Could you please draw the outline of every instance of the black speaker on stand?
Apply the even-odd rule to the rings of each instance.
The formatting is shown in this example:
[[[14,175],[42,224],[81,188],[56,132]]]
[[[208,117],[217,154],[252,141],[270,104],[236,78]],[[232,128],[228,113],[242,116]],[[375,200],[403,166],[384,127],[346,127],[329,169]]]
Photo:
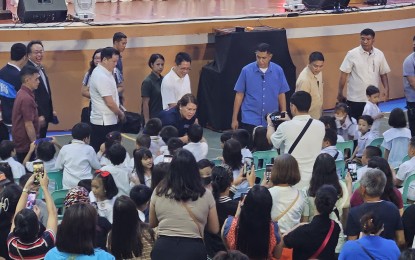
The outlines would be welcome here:
[[[66,20],[67,12],[67,8],[65,0],[20,0],[17,9],[17,13],[19,20],[23,23],[41,23],[58,22],[62,22]]]
[[[0,9],[0,20],[11,20],[12,18],[12,13],[8,10],[5,9],[7,8],[6,1],[8,0],[3,0],[2,5],[2,9]]]
[[[351,0],[303,0],[303,4],[309,9],[328,10],[333,10],[339,12],[340,9],[343,9],[347,7],[350,1]]]

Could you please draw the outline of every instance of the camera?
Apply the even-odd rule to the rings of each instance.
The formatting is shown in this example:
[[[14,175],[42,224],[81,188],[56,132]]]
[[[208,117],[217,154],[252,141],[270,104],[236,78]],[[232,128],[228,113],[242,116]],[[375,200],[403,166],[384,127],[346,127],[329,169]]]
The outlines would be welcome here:
[[[273,124],[275,129],[284,121],[280,119],[286,117],[286,112],[282,112],[282,113],[278,111],[273,111],[275,112],[270,113],[265,116],[265,120],[267,120],[267,116],[269,115],[271,120]]]

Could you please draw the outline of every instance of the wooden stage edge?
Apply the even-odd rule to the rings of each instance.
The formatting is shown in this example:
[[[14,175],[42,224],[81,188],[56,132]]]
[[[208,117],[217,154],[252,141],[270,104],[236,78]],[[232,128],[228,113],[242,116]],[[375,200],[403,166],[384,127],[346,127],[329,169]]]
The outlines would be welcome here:
[[[375,46],[384,52],[392,71],[388,74],[390,86],[390,99],[403,98],[402,75],[402,62],[412,51],[412,39],[415,34],[415,7],[413,3],[391,2],[385,6],[362,6],[341,14],[319,11],[305,12],[296,17],[286,17],[286,13],[274,11],[282,6],[281,2],[266,0],[249,1],[225,0],[180,1],[170,0],[168,1],[140,1],[97,4],[97,18],[93,23],[21,24],[0,23],[0,67],[8,61],[10,48],[16,41],[25,43],[35,39],[43,40],[45,50],[44,66],[48,74],[52,90],[55,109],[59,115],[61,123],[50,130],[62,130],[69,129],[80,120],[81,109],[87,102],[81,98],[80,91],[82,79],[88,68],[88,64],[95,49],[112,45],[112,37],[115,32],[122,31],[128,36],[127,48],[123,54],[124,74],[126,90],[126,106],[128,110],[139,112],[141,105],[141,82],[151,72],[146,63],[151,53],[162,53],[166,59],[163,75],[167,73],[173,65],[175,54],[180,51],[187,51],[192,57],[192,69],[190,73],[192,92],[197,94],[200,74],[202,67],[213,60],[215,55],[214,30],[219,28],[267,26],[286,29],[289,51],[298,75],[307,64],[308,55],[313,51],[322,51],[325,57],[324,79],[324,109],[332,108],[336,101],[340,65],[347,51],[359,45],[359,32],[365,28],[372,28],[376,33]],[[135,14],[136,9],[131,6],[140,7],[141,18]],[[241,55],[250,55],[253,62],[255,58],[254,53],[241,53]],[[69,13],[73,13],[73,5],[69,3]],[[209,12],[209,10],[219,10],[220,12]],[[256,12],[252,10],[254,1]],[[202,7],[195,5],[203,3]],[[186,12],[179,12],[182,8]],[[237,10],[231,12],[225,10]],[[208,6],[213,3],[217,5]]]

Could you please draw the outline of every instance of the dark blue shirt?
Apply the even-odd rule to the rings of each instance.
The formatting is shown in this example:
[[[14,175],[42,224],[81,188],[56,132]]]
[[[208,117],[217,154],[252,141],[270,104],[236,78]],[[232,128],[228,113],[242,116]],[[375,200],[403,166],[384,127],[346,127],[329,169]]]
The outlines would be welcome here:
[[[158,118],[162,121],[162,125],[163,127],[169,125],[171,125],[177,128],[179,137],[181,137],[187,134],[188,128],[195,122],[196,116],[196,115],[192,118],[189,120],[183,118],[180,114],[178,105],[167,110],[164,110],[159,113]]]
[[[256,62],[254,62],[247,65],[243,68],[234,88],[235,92],[241,92],[245,95],[241,106],[242,122],[248,124],[257,126],[259,125],[266,126],[267,122],[265,119],[265,115],[274,111],[279,111],[279,106],[278,95],[287,92],[290,90],[283,71],[280,66],[270,61],[269,67],[265,73],[260,70]]]

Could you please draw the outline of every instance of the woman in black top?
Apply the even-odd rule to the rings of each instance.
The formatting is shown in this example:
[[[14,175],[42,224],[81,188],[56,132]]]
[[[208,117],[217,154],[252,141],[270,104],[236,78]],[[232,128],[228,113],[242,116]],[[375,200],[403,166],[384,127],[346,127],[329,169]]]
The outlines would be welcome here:
[[[293,248],[293,260],[308,259],[335,259],[335,248],[337,244],[340,231],[340,226],[335,222],[329,218],[330,213],[332,212],[338,197],[338,191],[331,185],[323,185],[318,190],[316,194],[315,203],[318,213],[309,224],[301,225],[301,224],[285,234],[282,245],[288,248]],[[327,238],[328,240],[324,242]]]

